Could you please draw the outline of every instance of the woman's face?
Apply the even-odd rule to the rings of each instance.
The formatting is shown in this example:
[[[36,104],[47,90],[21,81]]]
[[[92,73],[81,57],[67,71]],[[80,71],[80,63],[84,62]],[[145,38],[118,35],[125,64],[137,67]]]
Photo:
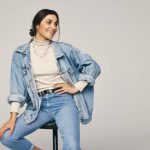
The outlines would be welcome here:
[[[57,31],[58,27],[58,21],[56,16],[54,15],[48,14],[50,15],[48,15],[44,18],[43,19],[40,23],[40,24],[36,26],[36,33],[35,38],[39,40],[51,40],[54,36]]]

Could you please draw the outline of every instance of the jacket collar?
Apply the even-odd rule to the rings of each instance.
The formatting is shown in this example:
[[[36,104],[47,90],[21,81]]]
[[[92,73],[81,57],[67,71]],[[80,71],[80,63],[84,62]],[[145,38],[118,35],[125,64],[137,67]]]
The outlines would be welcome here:
[[[51,45],[54,50],[54,51],[56,58],[59,58],[63,56],[64,54],[61,49],[59,45],[59,42],[53,41],[51,41]],[[25,44],[19,47],[18,47],[16,51],[22,53],[23,55],[27,55],[27,54],[30,49],[30,43],[34,40],[32,39],[34,38],[30,39],[30,41],[29,41]]]

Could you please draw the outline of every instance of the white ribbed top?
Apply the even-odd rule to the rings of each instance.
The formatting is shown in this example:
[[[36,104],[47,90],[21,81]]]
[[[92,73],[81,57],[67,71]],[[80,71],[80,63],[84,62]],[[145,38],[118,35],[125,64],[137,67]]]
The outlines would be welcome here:
[[[54,52],[51,46],[49,41],[39,41],[35,39],[30,43],[30,47],[31,63],[33,73],[36,84],[37,90],[38,92],[41,91],[48,89],[52,89],[54,84],[59,83],[64,83],[66,82],[62,80],[60,75],[59,72],[56,62],[56,60]],[[42,55],[42,53],[45,53],[43,55],[44,57],[41,57],[41,58],[37,55]],[[44,55],[45,54],[46,54],[45,57]],[[47,54],[46,52],[47,50]]]

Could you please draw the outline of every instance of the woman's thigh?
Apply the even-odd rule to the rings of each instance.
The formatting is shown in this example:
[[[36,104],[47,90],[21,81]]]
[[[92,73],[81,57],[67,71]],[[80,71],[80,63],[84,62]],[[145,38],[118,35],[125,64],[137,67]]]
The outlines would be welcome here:
[[[21,115],[17,118],[15,127],[13,132],[12,137],[14,136],[17,139],[22,138],[27,135],[28,135],[36,130],[46,123],[54,119],[48,114],[44,111],[40,110],[42,111],[39,111],[38,117],[33,122],[29,124],[26,124],[25,120],[23,116],[24,115]]]
[[[58,108],[60,109],[55,109],[52,113],[60,132],[62,137],[68,141],[69,139],[70,143],[72,139],[72,141],[76,141],[75,140],[79,142],[80,138],[80,124],[79,113],[78,111],[72,95],[68,94],[63,94],[62,96],[58,96],[56,100],[57,100],[59,106]],[[53,110],[52,108],[51,110]]]

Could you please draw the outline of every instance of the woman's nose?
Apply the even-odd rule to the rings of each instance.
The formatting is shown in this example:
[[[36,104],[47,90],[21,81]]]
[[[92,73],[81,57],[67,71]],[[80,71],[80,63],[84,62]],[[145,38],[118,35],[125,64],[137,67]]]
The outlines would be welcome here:
[[[50,27],[55,30],[57,28],[55,24],[51,24],[51,26]]]

